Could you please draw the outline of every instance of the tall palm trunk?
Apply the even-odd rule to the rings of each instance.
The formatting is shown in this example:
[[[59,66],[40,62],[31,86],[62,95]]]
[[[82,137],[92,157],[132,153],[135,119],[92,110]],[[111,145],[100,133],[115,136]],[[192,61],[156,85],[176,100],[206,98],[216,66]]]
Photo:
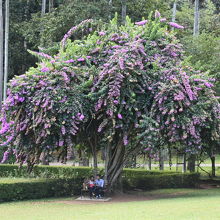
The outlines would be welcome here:
[[[3,25],[3,4],[2,0],[0,0],[0,111],[2,107],[2,102],[3,94],[2,96],[3,90],[3,76],[4,72],[3,67],[3,40],[4,42],[3,36],[4,38],[3,32],[4,34]]]
[[[41,23],[40,38],[40,46],[43,47],[44,47],[44,43],[42,35],[43,33],[44,27],[43,18]],[[46,10],[47,0],[42,0],[41,15],[42,18],[46,13]]]
[[[109,11],[108,9],[109,13],[109,20],[111,20],[111,16],[113,4],[112,6],[113,2],[113,0],[109,0],[108,3],[109,7]]]
[[[177,9],[176,11],[177,7],[177,0],[174,0],[173,5],[172,19],[172,22],[175,22],[176,18],[176,13]],[[172,30],[174,30],[174,27],[172,27]]]
[[[54,7],[54,0],[49,0],[49,12],[51,12]]]
[[[4,56],[4,89],[3,100],[7,99],[6,98],[7,89],[8,73],[8,52],[9,36],[9,0],[6,0],[5,3],[5,40],[4,38],[5,42],[5,46],[4,51],[5,49]]]
[[[194,15],[194,26],[193,35],[195,36],[199,35],[199,19],[200,21],[199,16],[200,18],[199,13],[199,5],[200,1],[199,0],[195,0],[195,4]]]
[[[121,0],[122,8],[122,16],[121,14],[122,18],[122,23],[125,24],[126,22],[126,15],[127,11],[127,7],[126,3],[127,5],[127,0]]]
[[[42,17],[46,12],[46,8],[47,0],[42,0],[42,6],[41,11]]]

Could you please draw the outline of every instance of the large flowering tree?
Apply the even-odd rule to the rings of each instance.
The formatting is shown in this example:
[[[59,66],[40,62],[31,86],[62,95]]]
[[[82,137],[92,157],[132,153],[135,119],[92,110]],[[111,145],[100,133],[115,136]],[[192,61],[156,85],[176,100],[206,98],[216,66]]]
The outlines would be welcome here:
[[[29,168],[38,163],[41,152],[52,152],[57,151],[65,157],[69,147],[80,144],[90,147],[95,159],[96,157],[97,147],[104,147],[106,152],[105,177],[108,184],[111,188],[119,177],[124,164],[131,154],[135,154],[146,149],[154,150],[161,144],[180,143],[184,150],[194,153],[199,151],[203,146],[204,142],[203,137],[204,132],[209,132],[211,140],[219,141],[220,105],[212,89],[214,79],[209,78],[206,74],[194,71],[184,64],[182,47],[172,32],[168,31],[170,25],[178,29],[184,29],[181,25],[172,22],[167,23],[165,18],[161,18],[160,13],[156,11],[155,16],[150,15],[148,20],[132,23],[128,17],[125,26],[118,26],[116,17],[110,24],[95,23],[91,20],[87,20],[70,30],[62,39],[59,53],[53,57],[43,53],[35,53],[41,61],[36,68],[32,68],[24,75],[16,77],[9,83],[8,97],[3,106],[1,119],[2,125],[0,132],[2,136],[2,146],[12,144],[16,149],[17,161],[21,163],[26,160]],[[78,29],[82,30],[83,35],[82,39],[73,41],[69,39]]]

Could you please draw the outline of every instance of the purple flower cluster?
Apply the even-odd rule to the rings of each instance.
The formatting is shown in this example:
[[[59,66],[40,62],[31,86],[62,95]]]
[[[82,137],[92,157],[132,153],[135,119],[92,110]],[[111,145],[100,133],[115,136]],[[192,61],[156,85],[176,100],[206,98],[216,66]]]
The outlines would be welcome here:
[[[42,67],[41,70],[41,72],[49,72],[50,70],[50,68],[46,67]]]
[[[34,55],[39,56],[46,59],[51,60],[53,59],[52,56],[49,55],[42,52],[36,52],[32,51],[31,53],[36,54]]]
[[[10,154],[10,150],[8,150],[4,152],[3,157],[1,161],[1,164],[5,163],[8,159]]]
[[[196,97],[196,96],[192,89],[189,81],[189,76],[185,73],[187,72],[182,72],[180,73],[181,75],[182,81],[185,88],[185,90],[188,96],[191,101],[197,98]]]
[[[135,22],[136,25],[141,26],[145,26],[143,25],[147,24],[148,20],[142,20],[144,21]]]
[[[172,27],[179,29],[184,29],[184,27],[174,22],[169,22],[169,25]]]
[[[117,115],[118,119],[123,119],[122,115],[120,113]]]
[[[91,19],[86,20],[82,21],[79,25],[72,27],[64,36],[61,42],[62,47],[64,48],[67,40],[68,39],[71,37],[74,32],[83,27],[86,25],[87,25],[93,22],[93,20]]]
[[[157,10],[155,12],[155,18],[160,18],[161,16],[160,12]]]

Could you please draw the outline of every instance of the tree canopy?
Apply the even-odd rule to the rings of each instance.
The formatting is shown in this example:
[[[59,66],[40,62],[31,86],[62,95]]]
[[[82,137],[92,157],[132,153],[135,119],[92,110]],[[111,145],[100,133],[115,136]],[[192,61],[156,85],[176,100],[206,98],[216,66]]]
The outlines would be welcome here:
[[[184,52],[181,45],[171,30],[171,26],[180,31],[185,27],[172,22],[167,22],[157,10],[154,15],[150,14],[149,19],[134,23],[127,17],[126,25],[118,25],[117,16],[108,24],[87,19],[69,30],[60,43],[59,53],[53,56],[39,52],[33,52],[40,60],[36,68],[31,68],[26,74],[14,77],[10,82],[8,92],[8,97],[3,106],[1,117],[2,127],[0,131],[1,139],[5,142],[0,145],[12,144],[16,150],[17,161],[23,163],[25,159],[30,167],[38,163],[41,152],[48,152],[59,151],[65,158],[68,147],[78,144],[84,144],[88,147],[92,147],[94,155],[97,146],[104,147],[106,151],[106,179],[111,187],[117,181],[126,160],[130,154],[134,154],[143,150],[156,149],[161,143],[166,144],[180,143],[184,150],[192,153],[197,152],[205,145],[203,134],[208,132],[212,141],[219,141],[220,105],[212,87],[215,80],[207,74],[195,71],[184,62]],[[70,41],[75,33],[82,33],[81,39]]]

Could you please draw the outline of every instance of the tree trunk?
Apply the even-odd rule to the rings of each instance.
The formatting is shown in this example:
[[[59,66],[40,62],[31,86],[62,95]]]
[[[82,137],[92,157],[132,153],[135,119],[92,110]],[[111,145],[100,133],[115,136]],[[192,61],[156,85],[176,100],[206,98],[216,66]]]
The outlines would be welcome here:
[[[27,0],[24,13],[24,17],[25,19],[23,20],[28,21],[29,10],[30,4],[30,0]],[[21,67],[21,71],[24,73],[26,70],[27,56],[23,56],[23,63]],[[27,43],[25,39],[24,38],[23,47],[24,45],[24,49],[26,52],[28,48],[27,47]]]
[[[124,164],[125,146],[120,142],[113,148],[111,148],[109,144],[108,149],[106,149],[107,155],[106,154],[105,173],[105,178],[107,186],[108,191],[118,190],[120,191],[121,190],[121,186],[120,181],[121,183],[120,177]]]
[[[160,149],[159,152],[159,168],[160,170],[164,170],[164,153],[163,149]]]
[[[88,154],[87,154],[82,150],[81,149],[81,154],[79,156],[80,161],[79,162],[79,166],[87,166],[85,167],[89,166],[89,158]]]
[[[105,170],[104,177],[105,185],[108,185],[108,168],[111,155],[110,152],[111,154],[111,148],[110,143],[108,143],[105,148]]]
[[[4,38],[3,40],[4,36],[3,23],[3,4],[2,0],[0,0],[0,111],[2,107],[3,89],[3,77],[4,73],[3,66],[4,65],[3,62],[3,46]]]
[[[71,149],[73,150],[73,162],[72,166],[76,166],[76,161],[75,161],[77,157],[77,150],[76,152],[75,148]]]
[[[133,157],[132,155],[132,168],[137,168],[137,158],[135,154]]]
[[[46,8],[47,0],[42,0],[42,4],[41,15],[43,16],[46,12]]]
[[[89,161],[88,157],[82,157],[79,162],[79,166],[89,167],[87,166],[89,166]]]
[[[168,149],[169,165],[169,169],[171,170],[172,168],[172,164],[173,166],[172,161],[172,152],[170,146]]]
[[[173,5],[173,9],[172,18],[172,22],[175,22],[176,18],[176,12],[177,4],[177,0],[174,0]],[[174,30],[174,27],[172,27],[172,30]]]
[[[98,170],[98,166],[97,153],[96,147],[95,146],[93,153],[93,161],[94,175],[97,175]]]
[[[68,146],[67,149],[67,160],[74,160],[75,158],[74,151],[72,147],[73,146]]]
[[[212,177],[213,177],[217,176],[215,174],[216,167],[215,169],[215,156],[211,156],[210,159],[211,159],[212,169]]]
[[[188,160],[188,170],[191,172],[195,172],[195,165],[196,159],[195,155],[190,155],[190,156]]]
[[[152,160],[150,155],[149,158],[148,165],[150,171],[152,168]]]
[[[199,35],[199,2],[200,2],[199,0],[195,0],[195,4],[194,15],[194,26],[193,35],[195,36]]]
[[[51,12],[54,7],[54,0],[49,0],[49,12]]]
[[[92,150],[93,161],[94,175],[97,175],[98,170],[98,166],[97,153],[97,135],[95,134],[92,136],[95,137],[91,140],[92,139],[88,139],[88,140],[90,147]]]
[[[83,160],[83,166],[89,167],[89,158],[88,157],[84,157]]]
[[[109,3],[109,20],[111,20],[112,16],[111,18],[112,8],[112,0],[109,0],[108,5]]]
[[[101,160],[104,161],[105,161],[106,157],[106,155],[105,148],[102,148],[101,151]]]
[[[47,153],[46,152],[42,152],[40,158],[42,166],[43,165],[49,165],[49,162],[47,158]]]
[[[184,154],[183,157],[183,167],[182,172],[184,172],[185,173],[187,169],[186,168],[186,154]]]
[[[3,100],[5,100],[6,99],[7,91],[8,72],[8,51],[9,35],[9,0],[6,0],[5,3],[5,40],[4,38],[5,42],[5,46],[4,51],[5,49],[4,58],[4,87]]]
[[[126,22],[126,15],[127,11],[126,13],[127,9],[127,5],[126,7],[127,0],[121,0],[122,8],[122,16],[121,14],[122,18],[122,24],[125,24]]]

